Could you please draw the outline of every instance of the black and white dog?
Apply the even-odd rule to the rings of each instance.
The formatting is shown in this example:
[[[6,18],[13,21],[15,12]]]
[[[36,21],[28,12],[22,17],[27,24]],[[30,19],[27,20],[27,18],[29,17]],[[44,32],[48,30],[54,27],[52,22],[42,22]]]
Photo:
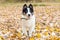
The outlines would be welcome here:
[[[28,35],[29,33],[29,37],[31,37],[33,32],[35,32],[35,18],[34,14],[33,5],[31,3],[28,7],[25,3],[23,6],[22,15],[22,30],[23,34]],[[28,28],[28,33],[27,31]]]

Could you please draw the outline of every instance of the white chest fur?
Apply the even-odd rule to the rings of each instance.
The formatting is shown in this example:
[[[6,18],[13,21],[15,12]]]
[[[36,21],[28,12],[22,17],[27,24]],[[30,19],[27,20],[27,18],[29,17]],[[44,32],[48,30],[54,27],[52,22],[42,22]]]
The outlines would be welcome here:
[[[27,19],[22,19],[22,24],[26,27],[32,27],[30,26],[35,25],[35,16],[34,15],[29,18],[31,19],[25,20]],[[25,16],[24,15],[24,17],[25,17]]]

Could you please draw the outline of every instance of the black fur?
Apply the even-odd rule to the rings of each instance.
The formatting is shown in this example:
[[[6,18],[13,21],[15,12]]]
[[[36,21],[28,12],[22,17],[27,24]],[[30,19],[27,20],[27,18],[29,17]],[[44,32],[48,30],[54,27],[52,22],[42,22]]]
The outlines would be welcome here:
[[[22,13],[25,14],[28,12],[27,9],[27,5],[25,4],[24,3]]]
[[[31,14],[32,13],[34,12],[33,7],[33,5],[31,3],[29,6]]]

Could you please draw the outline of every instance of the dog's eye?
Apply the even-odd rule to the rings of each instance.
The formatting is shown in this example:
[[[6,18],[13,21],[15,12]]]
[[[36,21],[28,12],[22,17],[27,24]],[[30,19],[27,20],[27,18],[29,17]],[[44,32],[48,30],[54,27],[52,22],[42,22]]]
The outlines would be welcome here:
[[[33,8],[30,8],[30,12],[33,13]]]
[[[27,12],[27,8],[25,8],[24,10],[23,8],[23,13],[26,14]]]

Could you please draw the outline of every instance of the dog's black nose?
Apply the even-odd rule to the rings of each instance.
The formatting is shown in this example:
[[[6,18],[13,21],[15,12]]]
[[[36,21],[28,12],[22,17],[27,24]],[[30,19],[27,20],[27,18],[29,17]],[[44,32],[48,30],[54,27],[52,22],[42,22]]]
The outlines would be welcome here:
[[[27,15],[30,16],[30,14]]]

